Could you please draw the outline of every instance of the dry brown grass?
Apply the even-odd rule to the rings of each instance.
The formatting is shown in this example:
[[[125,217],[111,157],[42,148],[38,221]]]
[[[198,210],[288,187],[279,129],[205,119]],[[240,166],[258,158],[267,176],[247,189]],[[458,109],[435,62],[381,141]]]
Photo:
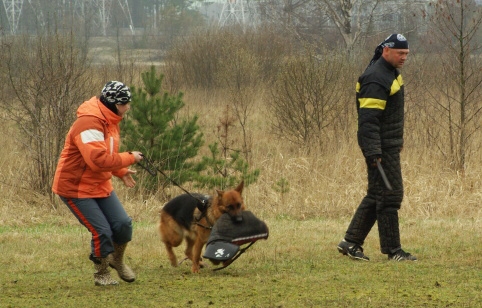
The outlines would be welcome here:
[[[270,133],[269,117],[261,96],[248,120],[248,129],[253,141],[251,167],[261,169],[261,174],[258,182],[246,188],[245,196],[248,207],[263,217],[288,217],[299,220],[314,218],[347,218],[351,215],[365,193],[366,183],[364,161],[356,143],[354,127],[350,134],[354,137],[345,144],[332,146],[322,153],[304,151],[291,145]],[[403,172],[405,183],[405,195],[401,213],[401,218],[471,218],[480,223],[482,216],[482,178],[482,165],[478,164],[481,154],[473,154],[464,177],[447,168],[443,159],[436,152],[421,146],[412,147],[408,139],[402,155]],[[0,192],[3,197],[0,203],[0,223],[7,225],[25,224],[44,220],[53,221],[71,221],[70,213],[55,199],[53,204],[48,197],[37,195],[27,188],[28,178],[25,156],[20,145],[15,142],[15,127],[6,122],[1,122],[1,128],[5,135],[0,141],[0,165],[2,172],[0,178]],[[216,140],[215,128],[228,102],[222,96],[212,92],[186,91],[185,96],[186,106],[183,111],[187,114],[200,114],[199,123],[208,144]],[[139,196],[121,186],[121,182],[116,182],[117,190],[130,214],[138,220],[155,220],[159,209],[165,201],[161,196],[178,194],[183,192],[174,186],[165,194],[151,197]],[[282,194],[276,186],[280,179],[285,179],[289,186],[289,191]],[[240,141],[241,134],[232,137]],[[184,188],[191,189],[189,185]]]

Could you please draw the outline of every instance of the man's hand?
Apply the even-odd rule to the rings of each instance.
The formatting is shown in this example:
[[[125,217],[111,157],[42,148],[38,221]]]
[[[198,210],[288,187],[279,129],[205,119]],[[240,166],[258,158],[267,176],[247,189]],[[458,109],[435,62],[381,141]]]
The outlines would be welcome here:
[[[126,186],[130,188],[134,187],[136,183],[132,176],[131,175],[136,173],[136,171],[134,170],[128,169],[127,173],[121,178],[125,185]]]
[[[366,162],[369,167],[373,168],[377,168],[377,159],[380,163],[382,159],[381,159],[380,155],[372,155],[367,157],[366,158]]]

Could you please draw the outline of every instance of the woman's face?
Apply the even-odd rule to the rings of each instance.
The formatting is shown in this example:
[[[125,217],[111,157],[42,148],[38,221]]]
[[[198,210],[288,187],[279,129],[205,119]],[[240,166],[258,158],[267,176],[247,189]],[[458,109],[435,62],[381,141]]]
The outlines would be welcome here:
[[[126,112],[130,109],[130,103],[125,103],[127,104],[117,104],[116,106],[118,111],[118,115],[122,117],[123,117]]]

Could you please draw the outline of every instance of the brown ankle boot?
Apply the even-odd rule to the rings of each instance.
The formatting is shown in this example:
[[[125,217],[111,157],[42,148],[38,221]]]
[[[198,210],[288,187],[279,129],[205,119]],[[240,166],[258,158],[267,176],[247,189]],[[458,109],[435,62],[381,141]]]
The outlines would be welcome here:
[[[121,279],[127,282],[133,282],[136,278],[135,274],[132,269],[123,262],[124,254],[127,244],[128,243],[122,244],[118,244],[114,243],[114,253],[108,256],[109,265],[116,270],[118,274]]]
[[[118,281],[115,280],[111,277],[109,267],[109,263],[107,259],[108,258],[91,258],[91,259],[94,263],[94,267],[96,271],[94,274],[94,281],[96,286],[118,285]]]

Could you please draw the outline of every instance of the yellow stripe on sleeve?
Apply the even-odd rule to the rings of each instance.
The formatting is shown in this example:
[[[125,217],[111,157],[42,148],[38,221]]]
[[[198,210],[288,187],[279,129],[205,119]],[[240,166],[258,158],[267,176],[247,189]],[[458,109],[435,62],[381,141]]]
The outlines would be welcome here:
[[[360,108],[367,108],[384,110],[386,106],[386,100],[377,99],[371,98],[359,98]]]
[[[403,85],[403,79],[401,75],[399,75],[393,82],[390,91],[390,96],[393,95],[399,91]]]

